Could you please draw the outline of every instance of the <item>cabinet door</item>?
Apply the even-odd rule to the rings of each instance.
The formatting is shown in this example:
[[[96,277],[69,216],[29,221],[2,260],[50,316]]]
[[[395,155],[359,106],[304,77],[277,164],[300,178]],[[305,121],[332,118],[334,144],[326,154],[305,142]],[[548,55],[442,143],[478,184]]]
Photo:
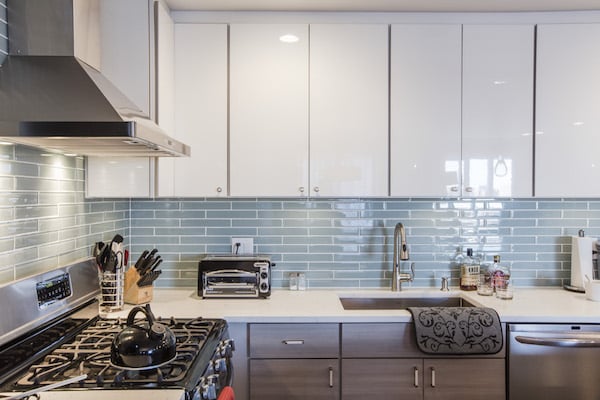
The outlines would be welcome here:
[[[231,196],[301,196],[307,194],[308,180],[308,25],[256,24],[232,24],[230,28],[230,186]]]
[[[598,150],[600,146],[600,73],[600,52],[597,47],[600,42],[600,24],[558,24],[554,25],[538,25],[537,33],[536,108],[536,136],[535,197],[597,197],[600,193],[600,163],[598,159]]]
[[[533,188],[533,116],[534,30],[533,25],[464,25],[463,30],[463,103],[462,120],[463,196],[531,197]]]
[[[172,194],[166,190],[159,194],[164,196],[191,197],[215,197],[227,194],[227,67],[228,60],[227,49],[227,26],[223,24],[175,24],[174,35],[175,78],[174,113],[175,137],[191,146],[191,156],[164,161],[159,159],[159,186],[167,181],[172,181]],[[162,165],[172,162],[172,168],[162,170]]]
[[[159,1],[154,4],[155,26],[155,35],[156,47],[155,56],[156,94],[155,98],[156,110],[156,122],[162,129],[175,138],[177,137],[174,127],[174,74],[174,23],[166,6]],[[155,190],[157,196],[174,196],[174,177],[176,159],[171,157],[158,157],[156,161],[156,171],[157,181]]]
[[[100,68],[103,74],[130,100],[145,114],[154,119],[154,104],[152,100],[154,68],[149,62],[153,57],[153,36],[150,31],[153,24],[151,0],[135,0],[124,2],[120,0],[103,0],[100,4],[101,21],[100,32],[101,59]],[[147,157],[87,157],[86,166],[86,197],[106,197],[117,198],[150,197],[154,190],[154,160]]]
[[[315,24],[310,26],[310,177],[311,195],[334,196],[388,196],[388,25]]]
[[[427,25],[391,25],[391,71],[390,75],[391,137],[390,142],[391,196],[450,196],[459,194],[461,174],[461,25]]]
[[[344,400],[387,399],[419,400],[423,398],[423,361],[419,359],[342,359],[342,384],[341,395]]]
[[[424,399],[429,400],[479,400],[483,399],[496,400],[506,400],[505,377],[505,359],[462,359],[450,358],[448,359],[424,359]]]
[[[335,400],[339,399],[339,361],[335,359],[251,359],[250,363],[250,400]]]

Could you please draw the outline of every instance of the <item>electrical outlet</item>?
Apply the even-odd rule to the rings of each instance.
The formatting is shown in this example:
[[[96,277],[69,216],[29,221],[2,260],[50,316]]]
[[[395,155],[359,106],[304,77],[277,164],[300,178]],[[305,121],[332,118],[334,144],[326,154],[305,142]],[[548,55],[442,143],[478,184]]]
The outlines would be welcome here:
[[[232,254],[253,254],[253,238],[244,238],[233,237],[231,238]]]

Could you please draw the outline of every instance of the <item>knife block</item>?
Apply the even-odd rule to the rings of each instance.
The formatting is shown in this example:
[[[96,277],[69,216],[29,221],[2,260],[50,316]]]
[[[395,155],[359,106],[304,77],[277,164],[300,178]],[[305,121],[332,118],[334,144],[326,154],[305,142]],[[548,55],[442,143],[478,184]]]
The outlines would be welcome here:
[[[124,293],[124,300],[126,303],[136,305],[148,303],[152,300],[153,296],[153,290],[154,288],[152,284],[151,285],[139,287],[137,283],[140,278],[140,276],[136,268],[131,267],[125,274]]]

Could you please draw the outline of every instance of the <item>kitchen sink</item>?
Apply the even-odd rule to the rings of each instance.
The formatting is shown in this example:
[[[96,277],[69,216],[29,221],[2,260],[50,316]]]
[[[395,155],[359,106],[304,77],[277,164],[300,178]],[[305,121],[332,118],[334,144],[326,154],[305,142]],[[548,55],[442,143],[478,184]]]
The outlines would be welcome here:
[[[409,307],[473,307],[474,305],[459,297],[340,297],[340,302],[345,310],[388,310],[405,309]]]

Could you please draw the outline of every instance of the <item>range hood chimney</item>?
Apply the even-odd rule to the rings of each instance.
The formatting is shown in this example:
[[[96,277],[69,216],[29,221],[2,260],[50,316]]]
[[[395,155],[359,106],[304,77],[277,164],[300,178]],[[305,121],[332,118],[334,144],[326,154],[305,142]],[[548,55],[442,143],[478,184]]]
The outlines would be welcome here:
[[[101,0],[7,0],[9,54],[0,69],[0,140],[72,154],[102,156],[190,156],[190,147],[170,137],[142,111],[128,99],[100,72],[100,14]]]

